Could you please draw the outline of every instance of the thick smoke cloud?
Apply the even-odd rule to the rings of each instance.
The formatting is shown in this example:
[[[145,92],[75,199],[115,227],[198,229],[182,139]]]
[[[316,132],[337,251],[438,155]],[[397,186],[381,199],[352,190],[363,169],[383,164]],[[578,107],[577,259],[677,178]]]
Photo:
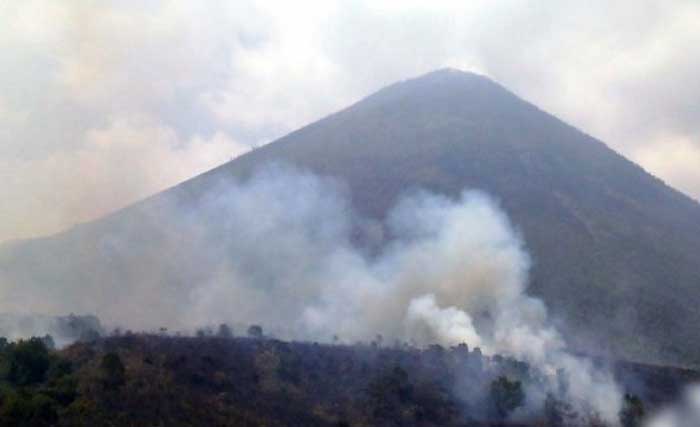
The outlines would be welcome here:
[[[614,423],[620,407],[620,392],[609,374],[568,353],[563,339],[550,323],[543,303],[525,293],[530,262],[522,241],[496,203],[483,193],[465,190],[457,200],[422,192],[409,193],[392,209],[382,225],[353,215],[343,183],[280,166],[269,166],[244,182],[224,179],[197,202],[184,203],[179,198],[141,208],[158,220],[157,232],[144,235],[140,218],[132,230],[106,230],[95,265],[77,256],[67,268],[100,281],[93,284],[62,276],[66,259],[40,259],[42,266],[52,265],[56,274],[47,273],[53,287],[64,284],[47,295],[45,285],[3,287],[2,310],[17,306],[20,300],[28,307],[53,313],[76,311],[93,312],[110,325],[136,329],[166,327],[192,332],[196,327],[226,322],[235,326],[258,323],[279,338],[331,341],[336,337],[345,342],[373,339],[378,333],[391,342],[398,340],[421,346],[436,343],[452,346],[463,342],[482,348],[486,353],[509,355],[532,364],[543,376],[547,389],[567,397],[580,413],[595,412]],[[383,245],[371,239],[377,236],[386,236]]]
[[[0,212],[0,241],[49,233],[103,214],[239,155],[248,147],[262,144],[348,104],[388,84],[446,66],[484,73],[531,101],[600,138],[690,195],[700,197],[700,149],[697,139],[700,58],[692,53],[699,42],[700,4],[694,0],[680,0],[668,5],[645,1],[540,2],[535,6],[523,1],[417,2],[371,1],[294,3],[245,1],[229,2],[72,2],[65,4],[40,0],[5,2],[0,7],[0,26],[3,30],[0,87],[0,197],[6,202]],[[93,134],[99,133],[112,150],[95,149]],[[124,188],[125,170],[144,179]],[[141,148],[131,151],[124,139],[129,132],[144,136],[128,139]],[[105,204],[103,194],[114,188],[121,189]],[[178,170],[168,164],[173,158],[179,166]]]

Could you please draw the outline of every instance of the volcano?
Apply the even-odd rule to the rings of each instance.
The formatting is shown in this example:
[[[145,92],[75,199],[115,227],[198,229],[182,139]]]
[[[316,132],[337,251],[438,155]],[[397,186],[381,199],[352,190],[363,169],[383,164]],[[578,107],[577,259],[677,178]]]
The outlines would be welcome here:
[[[423,189],[455,198],[465,189],[479,189],[495,198],[519,231],[533,260],[529,292],[543,299],[566,335],[583,352],[608,352],[617,357],[647,362],[697,365],[700,343],[700,245],[700,205],[592,137],[528,103],[486,77],[449,68],[388,86],[355,104],[166,191],[106,217],[50,237],[9,243],[0,248],[0,278],[4,285],[4,305],[36,303],[39,294],[47,311],[55,310],[51,302],[69,293],[93,292],[108,296],[129,282],[147,289],[156,281],[171,280],[174,291],[187,288],[196,277],[183,280],[164,271],[148,271],[155,259],[170,258],[173,270],[181,261],[176,248],[166,252],[152,249],[161,237],[159,208],[166,201],[194,207],[214,184],[225,177],[244,180],[266,163],[287,163],[319,175],[334,177],[347,186],[353,210],[380,222],[405,191]],[[129,233],[130,251],[114,252],[107,243]],[[100,314],[104,307],[77,304],[79,308]],[[158,303],[168,304],[170,295],[161,295]],[[42,290],[23,297],[29,288]],[[129,305],[117,299],[113,303]]]

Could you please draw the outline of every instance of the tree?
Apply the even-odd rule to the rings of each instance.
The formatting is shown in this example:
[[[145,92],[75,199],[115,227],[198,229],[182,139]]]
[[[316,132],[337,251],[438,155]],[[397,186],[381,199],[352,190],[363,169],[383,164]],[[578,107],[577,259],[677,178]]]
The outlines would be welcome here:
[[[2,405],[0,408],[0,424],[11,426],[35,426],[39,427],[56,425],[58,418],[56,402],[47,395],[40,393],[31,393],[26,390],[21,390],[17,391],[11,391],[4,395]]]
[[[110,352],[103,356],[100,366],[100,372],[101,370],[103,384],[106,389],[116,389],[125,383],[125,368],[118,353]]]
[[[259,339],[263,337],[263,328],[259,325],[252,325],[248,328],[247,332],[249,337]]]
[[[571,404],[563,400],[556,398],[552,393],[548,393],[544,403],[544,415],[548,426],[554,427],[558,427],[575,424],[576,420],[580,420],[580,415],[576,412]]]
[[[100,333],[95,329],[86,329],[82,331],[80,335],[78,340],[79,342],[90,343],[97,341],[100,337]]]
[[[48,350],[45,344],[41,338],[31,338],[27,340],[22,340],[10,345],[8,380],[14,384],[24,386],[44,381],[48,369],[50,365],[50,359]]]
[[[501,376],[491,383],[490,392],[491,400],[497,415],[503,419],[507,418],[509,414],[524,403],[525,395],[523,391],[521,382],[516,380],[512,381],[505,376]]]
[[[371,381],[368,386],[367,391],[369,399],[369,407],[375,420],[380,420],[387,422],[390,420],[398,420],[401,416],[401,407],[412,398],[413,391],[413,387],[409,380],[408,373],[400,366],[395,366],[392,370],[383,373]]]
[[[642,419],[644,418],[645,412],[643,402],[636,396],[625,393],[623,407],[620,413],[620,420],[622,427],[637,427],[641,426]]]
[[[41,338],[48,350],[55,350],[56,346],[55,347],[55,342],[52,336],[48,334],[45,335],[45,336]]]
[[[233,336],[233,331],[227,324],[223,323],[219,325],[217,332],[217,336],[221,338],[232,338]]]
[[[196,337],[199,338],[204,338],[209,337],[213,335],[213,331],[212,328],[207,326],[207,327],[197,329],[196,332]]]

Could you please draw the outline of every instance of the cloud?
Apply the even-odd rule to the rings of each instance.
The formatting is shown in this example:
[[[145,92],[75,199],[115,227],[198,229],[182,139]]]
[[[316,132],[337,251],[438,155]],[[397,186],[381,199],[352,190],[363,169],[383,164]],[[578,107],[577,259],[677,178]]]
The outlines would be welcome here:
[[[696,150],[700,119],[696,101],[700,95],[700,58],[691,53],[700,40],[695,24],[700,17],[700,4],[693,0],[680,0],[664,6],[645,1],[541,2],[534,6],[521,0],[456,2],[402,2],[382,1],[274,3],[250,1],[181,3],[173,1],[73,2],[59,6],[50,1],[30,0],[2,4],[0,22],[3,29],[0,88],[0,162],[6,167],[4,175],[30,169],[37,178],[13,178],[0,184],[3,195],[31,198],[2,216],[6,223],[26,222],[21,231],[0,233],[0,240],[55,231],[73,224],[72,210],[50,200],[56,187],[50,177],[56,162],[80,161],[91,149],[91,137],[116,123],[144,120],[153,128],[172,131],[155,150],[179,151],[183,142],[191,143],[190,154],[212,150],[206,143],[218,134],[245,146],[260,145],[340,108],[387,84],[448,65],[488,74],[515,92],[598,137],[689,194],[698,195],[700,173],[678,162],[683,174],[672,172],[675,156],[663,155],[660,161],[652,153]],[[39,223],[32,230],[30,207],[62,211],[49,226]],[[138,175],[150,176],[143,161],[122,158],[123,166]],[[139,191],[129,193],[113,205],[126,206],[136,194],[159,190],[149,179]],[[64,195],[100,207],[100,188],[93,204],[86,193],[75,196],[67,186]],[[194,175],[199,169],[193,164],[182,176]],[[119,174],[103,185],[119,185]],[[217,162],[230,158],[222,153]]]
[[[674,184],[679,189],[700,200],[700,187],[698,183],[700,159],[700,145],[686,137],[662,136],[647,145],[642,146],[632,154],[632,159],[645,166],[651,173],[664,178],[669,182]]]
[[[203,172],[248,150],[248,146],[237,143],[221,132],[207,137],[197,136],[183,142],[172,128],[148,122],[117,120],[102,128],[92,129],[86,132],[84,145],[78,150],[54,153],[39,160],[0,159],[0,178],[3,182],[0,193],[4,202],[0,214],[0,236],[11,238],[53,232],[68,224],[87,221],[122,207],[125,201],[135,201],[185,180],[195,174]]]

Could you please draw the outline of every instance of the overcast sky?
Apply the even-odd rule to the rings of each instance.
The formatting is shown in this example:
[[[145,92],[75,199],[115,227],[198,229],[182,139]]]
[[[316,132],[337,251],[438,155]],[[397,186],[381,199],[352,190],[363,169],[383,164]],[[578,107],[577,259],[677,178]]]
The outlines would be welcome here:
[[[260,2],[250,1],[117,1],[111,2],[6,0],[0,6],[0,240],[48,234],[98,216],[202,172],[340,108],[392,82],[448,66],[484,73],[533,103],[597,137],[688,195],[700,199],[700,0],[653,1],[435,1]]]

